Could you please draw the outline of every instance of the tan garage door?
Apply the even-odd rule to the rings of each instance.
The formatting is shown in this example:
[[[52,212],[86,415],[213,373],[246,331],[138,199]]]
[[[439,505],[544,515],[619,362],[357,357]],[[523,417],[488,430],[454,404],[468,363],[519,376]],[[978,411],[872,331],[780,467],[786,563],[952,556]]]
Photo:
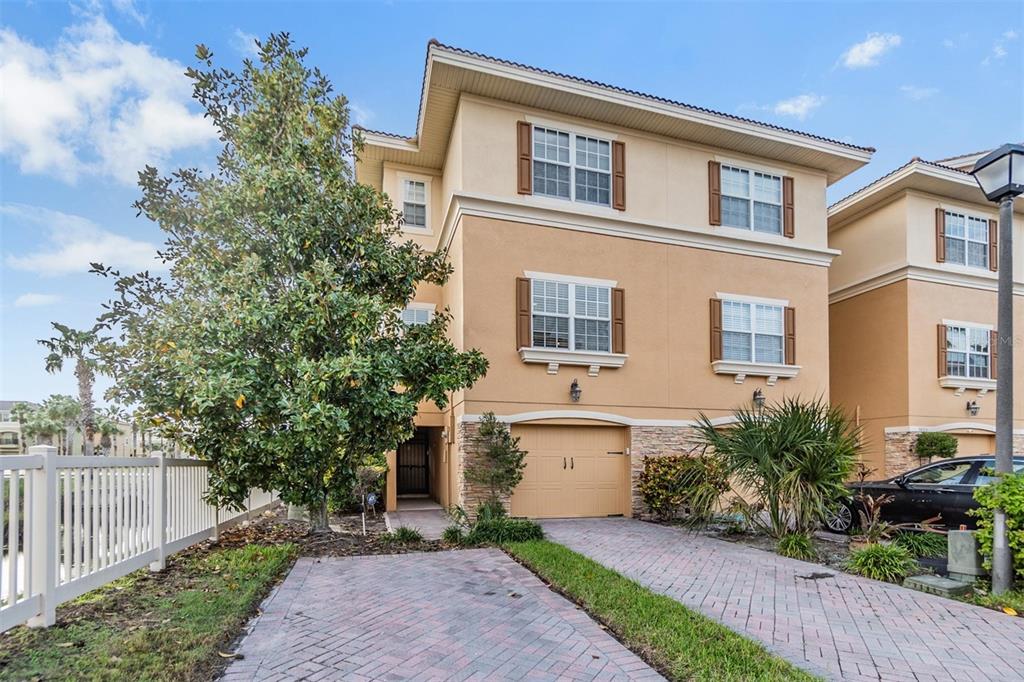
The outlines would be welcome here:
[[[626,430],[621,427],[591,426],[513,425],[513,435],[520,437],[520,447],[528,452],[523,478],[511,499],[511,512],[514,516],[543,517],[578,517],[629,514],[629,459],[625,454]]]
[[[982,454],[991,454],[995,452],[995,439],[994,435],[979,433],[977,434],[955,434],[958,441],[958,447],[957,456],[966,456]]]

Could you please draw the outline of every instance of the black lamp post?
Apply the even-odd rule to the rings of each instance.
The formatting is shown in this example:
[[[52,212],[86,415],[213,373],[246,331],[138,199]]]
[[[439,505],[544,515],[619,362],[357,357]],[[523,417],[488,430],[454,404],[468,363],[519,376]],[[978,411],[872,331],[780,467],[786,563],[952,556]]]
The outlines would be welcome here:
[[[997,376],[996,397],[996,474],[1009,474],[1012,470],[1013,438],[1013,293],[1012,223],[1014,198],[1024,193],[1024,146],[1017,144],[1006,144],[979,159],[972,172],[987,199],[999,204],[997,318],[999,371]],[[1005,511],[997,508],[994,513],[992,587],[993,595],[1010,590],[1013,580],[1012,557],[1008,543]]]

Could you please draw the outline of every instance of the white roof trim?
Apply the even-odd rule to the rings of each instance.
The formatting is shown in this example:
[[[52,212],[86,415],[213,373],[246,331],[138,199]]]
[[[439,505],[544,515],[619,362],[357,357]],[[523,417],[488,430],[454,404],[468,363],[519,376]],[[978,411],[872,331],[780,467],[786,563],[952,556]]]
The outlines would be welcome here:
[[[607,422],[619,424],[626,426],[661,426],[694,427],[699,423],[695,420],[646,419],[634,418],[616,414],[593,411],[579,410],[545,410],[541,411],[524,412],[508,415],[496,415],[498,420],[510,424],[530,421],[560,419],[581,419]],[[737,420],[733,415],[711,419],[712,425],[717,426],[731,424]],[[464,423],[472,423],[479,422],[483,416],[479,414],[464,414],[460,421]]]
[[[953,422],[934,426],[913,426],[885,427],[885,434],[909,433],[942,432],[973,430],[989,433],[995,433],[995,425],[979,422]],[[1014,433],[1019,435],[1024,433],[1024,429],[1015,429]]]

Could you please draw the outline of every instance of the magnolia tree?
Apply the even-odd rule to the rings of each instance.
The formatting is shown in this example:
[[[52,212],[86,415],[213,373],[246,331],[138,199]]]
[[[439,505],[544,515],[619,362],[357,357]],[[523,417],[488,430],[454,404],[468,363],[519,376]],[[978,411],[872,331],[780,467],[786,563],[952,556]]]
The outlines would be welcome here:
[[[113,398],[139,406],[163,434],[211,463],[211,500],[223,505],[240,506],[251,486],[277,490],[286,502],[309,507],[315,527],[325,528],[328,492],[339,481],[351,481],[357,467],[393,449],[411,434],[417,403],[425,399],[445,407],[451,392],[467,387],[486,372],[486,359],[476,350],[460,352],[447,340],[448,311],[439,312],[430,323],[406,328],[398,316],[420,283],[442,284],[451,272],[445,257],[400,240],[400,217],[384,194],[354,181],[351,160],[360,148],[350,129],[348,103],[319,71],[305,66],[306,50],[296,50],[285,33],[261,43],[259,58],[236,72],[215,68],[210,50],[197,46],[198,68],[188,69],[196,98],[224,142],[212,174],[186,168],[164,178],[151,166],[139,174],[142,196],[135,206],[167,234],[162,254],[171,276],[125,275],[95,263],[92,269],[115,280],[115,295],[101,321],[115,329],[114,340],[103,348],[106,363],[116,380]]]

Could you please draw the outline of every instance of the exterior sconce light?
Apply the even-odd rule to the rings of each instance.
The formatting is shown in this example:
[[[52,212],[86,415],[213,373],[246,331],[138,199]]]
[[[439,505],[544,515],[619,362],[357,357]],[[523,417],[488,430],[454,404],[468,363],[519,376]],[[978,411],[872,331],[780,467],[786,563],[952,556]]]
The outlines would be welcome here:
[[[979,412],[979,406],[976,401],[972,400],[967,402],[966,409],[969,415],[973,417],[977,416]]]
[[[578,380],[574,378],[571,383],[569,393],[572,402],[578,402],[581,396],[582,390],[579,385]]]
[[[765,405],[766,399],[761,389],[757,388],[753,393],[752,401],[755,407],[758,411],[761,411]]]

